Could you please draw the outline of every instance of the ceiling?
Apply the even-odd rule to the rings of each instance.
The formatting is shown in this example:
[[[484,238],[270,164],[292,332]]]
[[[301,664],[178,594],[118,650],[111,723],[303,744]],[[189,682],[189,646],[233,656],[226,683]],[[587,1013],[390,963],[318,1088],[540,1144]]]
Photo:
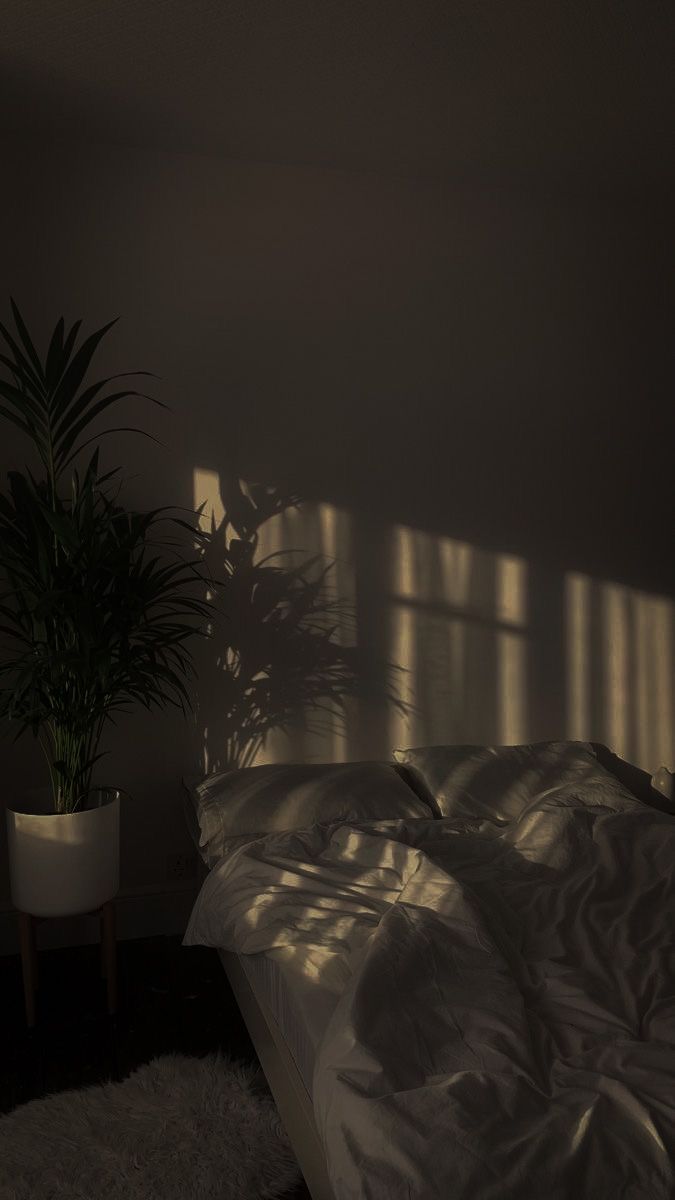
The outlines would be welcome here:
[[[469,180],[534,179],[582,187],[662,185],[673,174],[673,59],[675,6],[656,0],[29,0],[2,0],[0,7],[0,99],[6,136],[120,143],[178,151],[198,151],[236,159],[369,170]]]

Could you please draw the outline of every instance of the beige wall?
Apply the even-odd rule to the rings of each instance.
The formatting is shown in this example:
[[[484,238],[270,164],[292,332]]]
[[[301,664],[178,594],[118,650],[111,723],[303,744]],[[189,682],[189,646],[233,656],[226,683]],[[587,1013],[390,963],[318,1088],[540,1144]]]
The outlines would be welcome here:
[[[101,356],[100,369],[150,368],[162,376],[155,393],[175,410],[170,418],[146,408],[132,414],[167,445],[111,440],[109,462],[122,461],[131,477],[126,497],[144,504],[218,500],[219,480],[230,474],[288,484],[308,496],[304,512],[277,530],[278,541],[338,556],[339,586],[353,598],[361,643],[407,668],[401,686],[416,709],[406,725],[380,702],[377,672],[372,673],[372,701],[353,706],[345,730],[320,742],[275,743],[274,752],[338,757],[385,756],[403,741],[513,741],[552,737],[594,737],[648,769],[673,760],[673,584],[671,491],[663,254],[668,215],[653,198],[607,195],[583,183],[568,195],[458,181],[455,185],[297,168],[227,165],[214,159],[102,149],[95,153],[36,149],[4,153],[10,189],[0,200],[5,218],[3,279],[43,337],[60,313],[95,324],[122,315]],[[164,880],[166,853],[185,846],[177,782],[200,753],[201,733],[170,716],[128,718],[110,737],[107,771],[136,798],[125,822],[123,879],[130,887]],[[41,767],[30,745],[2,748],[6,790],[37,780]],[[217,715],[202,696],[211,754],[217,751]],[[1,468],[23,461],[16,440],[2,442]]]

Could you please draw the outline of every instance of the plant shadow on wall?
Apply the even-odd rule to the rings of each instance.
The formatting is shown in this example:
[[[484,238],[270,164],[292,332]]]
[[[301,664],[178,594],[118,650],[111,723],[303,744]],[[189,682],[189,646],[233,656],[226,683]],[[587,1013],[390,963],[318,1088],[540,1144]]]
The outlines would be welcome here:
[[[341,737],[349,704],[365,696],[372,702],[373,662],[367,648],[356,645],[354,610],[334,589],[331,579],[333,563],[322,555],[306,556],[300,548],[265,553],[261,547],[263,528],[302,502],[300,497],[273,485],[245,482],[230,474],[219,479],[224,514],[218,522],[212,514],[204,555],[206,576],[220,582],[209,597],[217,613],[208,643],[197,649],[200,697],[197,708],[203,766],[207,771],[249,767],[268,747],[272,733],[297,733]],[[409,707],[400,697],[397,684],[400,667],[379,663],[376,675],[381,681],[380,700],[405,715]]]

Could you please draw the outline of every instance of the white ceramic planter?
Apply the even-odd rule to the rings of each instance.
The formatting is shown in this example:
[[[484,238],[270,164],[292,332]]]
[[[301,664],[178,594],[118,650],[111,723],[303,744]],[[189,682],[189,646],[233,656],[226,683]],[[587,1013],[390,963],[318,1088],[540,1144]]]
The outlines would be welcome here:
[[[121,792],[111,788],[101,788],[92,792],[86,809],[71,814],[58,814],[48,811],[47,806],[34,803],[21,807],[7,808],[8,853],[12,901],[17,909],[39,917],[69,916],[93,911],[112,898],[119,889],[119,821]],[[25,811],[41,807],[43,811]]]

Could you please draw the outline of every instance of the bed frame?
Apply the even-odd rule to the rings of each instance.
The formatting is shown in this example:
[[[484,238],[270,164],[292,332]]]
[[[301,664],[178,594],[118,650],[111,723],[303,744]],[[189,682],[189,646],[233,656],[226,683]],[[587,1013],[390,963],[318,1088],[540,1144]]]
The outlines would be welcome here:
[[[275,1018],[264,998],[248,977],[237,954],[219,949],[219,955],[299,1164],[312,1200],[336,1200],[329,1181],[325,1157],[316,1126],[311,1099]]]

